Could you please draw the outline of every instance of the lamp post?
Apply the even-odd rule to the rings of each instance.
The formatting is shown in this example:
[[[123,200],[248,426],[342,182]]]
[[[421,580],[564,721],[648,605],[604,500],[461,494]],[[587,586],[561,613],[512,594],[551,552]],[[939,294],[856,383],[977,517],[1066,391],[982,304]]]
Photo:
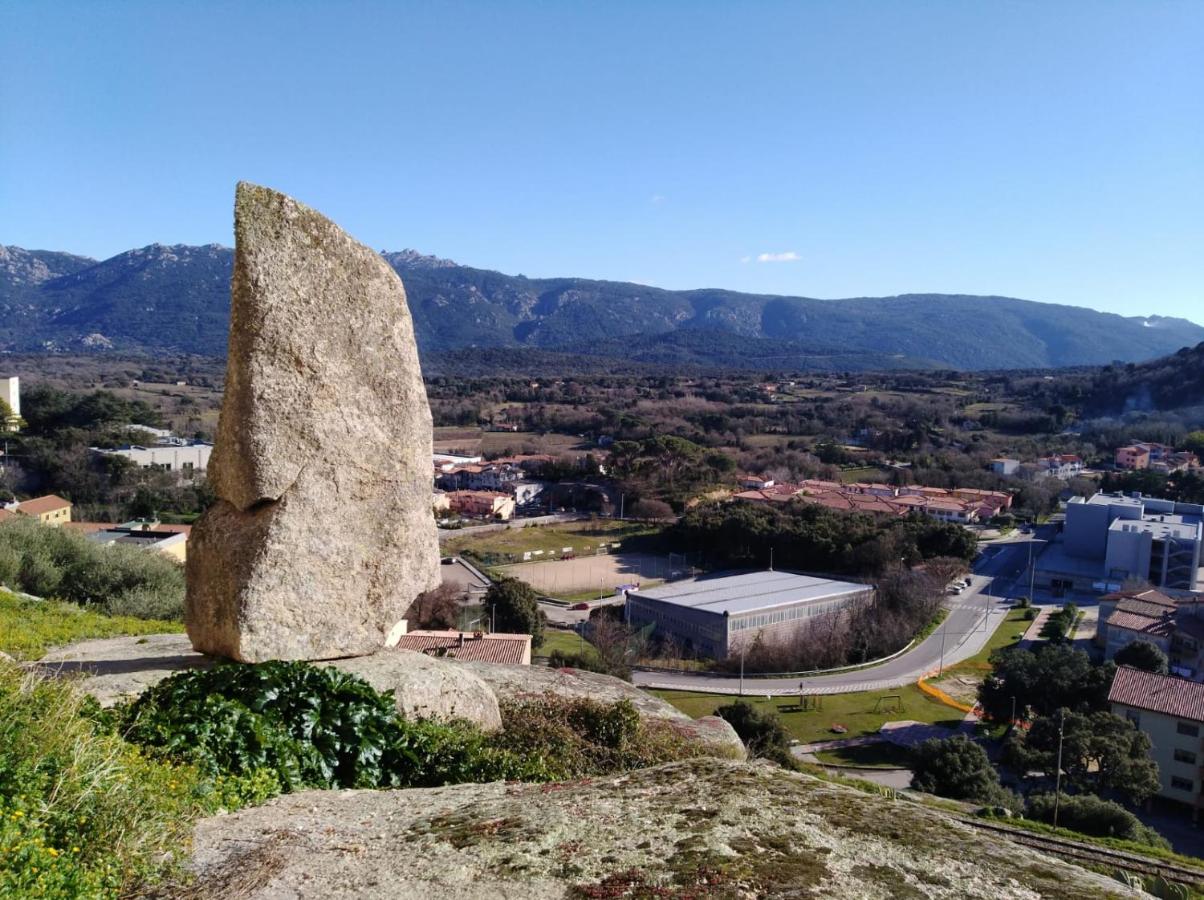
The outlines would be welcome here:
[[[1060,786],[1062,771],[1062,758],[1064,727],[1065,708],[1060,708],[1060,712],[1057,759],[1056,770],[1055,803],[1053,815],[1053,828],[1057,828],[1060,803]]]
[[[739,695],[742,697],[744,693],[744,676],[745,654],[745,648],[742,642],[741,646],[740,663],[739,690]]]

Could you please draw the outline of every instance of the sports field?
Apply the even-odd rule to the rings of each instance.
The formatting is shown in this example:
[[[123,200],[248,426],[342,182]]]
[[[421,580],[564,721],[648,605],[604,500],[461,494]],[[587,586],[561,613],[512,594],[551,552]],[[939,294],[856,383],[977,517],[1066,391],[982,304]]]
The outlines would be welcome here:
[[[500,567],[497,571],[528,583],[538,591],[556,597],[579,594],[596,590],[607,596],[612,595],[618,585],[665,581],[671,570],[670,557],[643,553],[615,553],[600,555],[580,556],[576,558],[529,562]]]

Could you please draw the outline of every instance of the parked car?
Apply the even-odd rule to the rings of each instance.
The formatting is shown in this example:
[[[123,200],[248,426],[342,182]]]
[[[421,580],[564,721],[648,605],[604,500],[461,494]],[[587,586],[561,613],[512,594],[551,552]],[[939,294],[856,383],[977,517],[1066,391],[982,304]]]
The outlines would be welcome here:
[[[968,576],[963,579],[963,583],[966,588],[972,586],[972,579]]]
[[[952,595],[958,595],[962,593],[965,587],[957,584],[953,584],[948,587],[947,592]]]
[[[576,611],[589,610],[591,605],[587,602],[579,602],[569,607],[570,610]]]

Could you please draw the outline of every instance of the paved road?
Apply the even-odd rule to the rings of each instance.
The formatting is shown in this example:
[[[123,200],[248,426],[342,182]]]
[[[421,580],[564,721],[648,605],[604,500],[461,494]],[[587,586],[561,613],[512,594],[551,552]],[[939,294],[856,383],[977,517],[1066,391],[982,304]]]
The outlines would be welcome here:
[[[1052,534],[1052,528],[1043,528],[1035,535],[1018,535],[986,545],[974,566],[972,585],[961,594],[948,598],[949,615],[938,630],[905,654],[880,665],[857,671],[805,678],[744,678],[743,692],[751,695],[796,694],[801,690],[815,695],[886,689],[913,683],[925,675],[974,655],[984,646],[1011,606],[1011,598],[1027,593],[1027,576],[1030,549],[1035,557]],[[691,674],[635,672],[632,680],[641,687],[686,690],[724,694],[741,693],[739,677],[716,677]]]

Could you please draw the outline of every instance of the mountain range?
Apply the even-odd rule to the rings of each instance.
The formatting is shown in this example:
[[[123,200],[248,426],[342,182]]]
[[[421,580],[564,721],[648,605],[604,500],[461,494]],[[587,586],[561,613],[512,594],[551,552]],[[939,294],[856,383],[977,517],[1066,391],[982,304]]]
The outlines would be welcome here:
[[[714,289],[672,291],[630,283],[571,278],[534,279],[474,268],[408,250],[381,254],[403,279],[424,363],[450,356],[462,360],[476,348],[521,358],[529,351],[622,360],[630,364],[736,368],[855,370],[894,368],[996,369],[1057,367],[1148,360],[1204,340],[1204,328],[1181,318],[1124,316],[1082,308],[1003,297],[931,294],[837,300],[750,294]],[[0,351],[183,352],[219,357],[225,354],[233,251],[225,246],[151,245],[99,261],[74,254],[0,246]]]

